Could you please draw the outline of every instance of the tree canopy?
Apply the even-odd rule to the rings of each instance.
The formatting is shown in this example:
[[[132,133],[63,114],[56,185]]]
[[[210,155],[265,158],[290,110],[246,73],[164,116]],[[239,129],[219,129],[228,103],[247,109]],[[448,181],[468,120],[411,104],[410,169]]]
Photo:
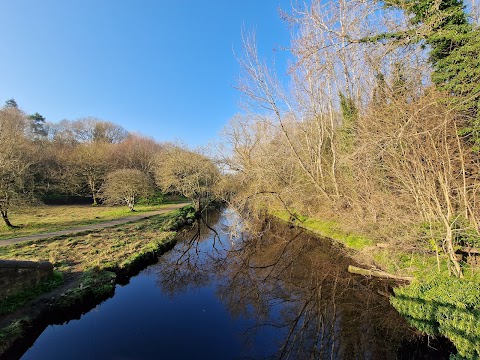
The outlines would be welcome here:
[[[174,145],[167,148],[161,153],[157,157],[155,172],[155,176],[157,184],[164,192],[176,192],[194,201],[195,202],[197,211],[201,211],[205,201],[208,202],[214,193],[214,189],[220,178],[220,173],[218,169],[211,159],[197,152],[184,149]]]

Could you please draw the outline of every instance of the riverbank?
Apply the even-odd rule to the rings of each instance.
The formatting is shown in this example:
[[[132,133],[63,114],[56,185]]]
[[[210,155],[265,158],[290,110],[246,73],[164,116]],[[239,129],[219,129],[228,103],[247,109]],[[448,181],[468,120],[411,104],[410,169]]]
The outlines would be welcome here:
[[[182,226],[193,222],[194,212],[192,207],[188,206],[181,209],[147,219],[140,222],[127,224],[94,233],[70,236],[60,239],[49,239],[0,247],[0,259],[34,260],[46,260],[52,263],[57,274],[61,274],[63,279],[55,289],[31,299],[27,296],[18,298],[18,303],[10,307],[8,311],[0,312],[0,356],[16,346],[25,334],[27,329],[31,329],[47,318],[51,320],[53,316],[61,322],[66,320],[65,315],[76,311],[79,315],[113,294],[116,283],[124,283],[141,269],[156,261],[158,255],[174,247],[176,231]]]
[[[401,276],[410,276],[419,279],[426,277],[434,272],[438,271],[439,265],[442,273],[447,271],[446,262],[441,260],[438,262],[435,254],[428,251],[417,251],[417,249],[406,250],[395,248],[391,244],[380,243],[369,237],[364,235],[344,230],[341,224],[331,220],[328,221],[316,218],[311,218],[297,215],[295,218],[289,212],[282,210],[278,210],[271,213],[276,217],[286,222],[305,229],[314,233],[322,237],[329,238],[343,245],[348,254],[360,263],[368,267],[377,268],[391,274]]]
[[[412,326],[422,333],[434,336],[445,336],[454,344],[458,352],[451,359],[476,359],[480,358],[480,295],[480,269],[465,265],[465,277],[461,279],[449,276],[447,262],[429,249],[399,249],[389,244],[379,243],[365,236],[343,230],[341,225],[333,221],[327,221],[299,216],[294,216],[286,211],[273,211],[273,215],[285,222],[305,229],[323,237],[329,238],[338,243],[342,244],[350,257],[366,267],[379,269],[398,277],[412,276],[413,280],[410,284],[400,283],[394,289],[394,295],[390,297],[390,303]]]

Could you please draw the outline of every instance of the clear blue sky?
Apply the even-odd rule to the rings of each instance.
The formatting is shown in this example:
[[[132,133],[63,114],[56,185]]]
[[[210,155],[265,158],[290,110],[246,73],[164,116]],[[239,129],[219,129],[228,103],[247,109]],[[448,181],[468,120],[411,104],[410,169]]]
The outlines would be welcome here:
[[[26,113],[38,112],[53,122],[92,116],[117,123],[129,130],[149,135],[160,141],[182,140],[192,146],[203,145],[212,140],[228,120],[239,111],[237,104],[240,95],[233,87],[239,74],[239,66],[232,51],[241,52],[241,27],[255,28],[260,49],[266,56],[276,47],[289,45],[289,26],[278,17],[278,7],[288,8],[289,0],[70,0],[16,0],[2,2],[0,6],[0,104],[13,97]]]

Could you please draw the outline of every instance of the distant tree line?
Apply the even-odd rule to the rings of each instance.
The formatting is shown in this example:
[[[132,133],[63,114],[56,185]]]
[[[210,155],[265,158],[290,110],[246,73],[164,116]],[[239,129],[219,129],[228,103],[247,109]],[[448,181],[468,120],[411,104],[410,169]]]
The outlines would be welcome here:
[[[158,142],[151,138],[138,134],[130,133],[118,124],[94,118],[86,118],[75,120],[63,120],[57,123],[50,122],[37,112],[30,116],[21,110],[14,99],[9,99],[0,110],[0,211],[5,224],[10,227],[14,227],[9,218],[9,209],[31,203],[39,203],[44,199],[76,196],[90,198],[93,206],[102,201],[108,204],[126,204],[132,211],[139,198],[147,198],[156,192],[179,193],[195,201],[200,211],[201,204],[211,195],[204,188],[206,184],[214,186],[210,179],[217,177],[219,173],[213,162],[199,152],[193,151],[177,145]],[[168,162],[171,153],[175,153],[175,158]],[[203,183],[202,176],[208,177],[207,183]]]

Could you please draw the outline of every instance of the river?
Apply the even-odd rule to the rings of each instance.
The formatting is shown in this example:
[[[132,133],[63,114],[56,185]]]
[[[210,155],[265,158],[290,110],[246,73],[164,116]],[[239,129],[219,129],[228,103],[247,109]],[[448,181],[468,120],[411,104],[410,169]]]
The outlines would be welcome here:
[[[390,305],[387,298],[379,294],[388,292],[388,283],[374,282],[349,274],[345,269],[353,261],[345,256],[343,250],[326,239],[319,239],[304,231],[271,221],[256,224],[255,231],[240,232],[233,212],[226,210],[209,214],[202,226],[182,234],[175,248],[160,258],[158,263],[150,266],[135,276],[125,285],[117,285],[113,296],[77,319],[58,325],[49,325],[25,353],[21,359],[299,359],[441,359],[449,356],[434,351],[423,338],[419,338]]]

